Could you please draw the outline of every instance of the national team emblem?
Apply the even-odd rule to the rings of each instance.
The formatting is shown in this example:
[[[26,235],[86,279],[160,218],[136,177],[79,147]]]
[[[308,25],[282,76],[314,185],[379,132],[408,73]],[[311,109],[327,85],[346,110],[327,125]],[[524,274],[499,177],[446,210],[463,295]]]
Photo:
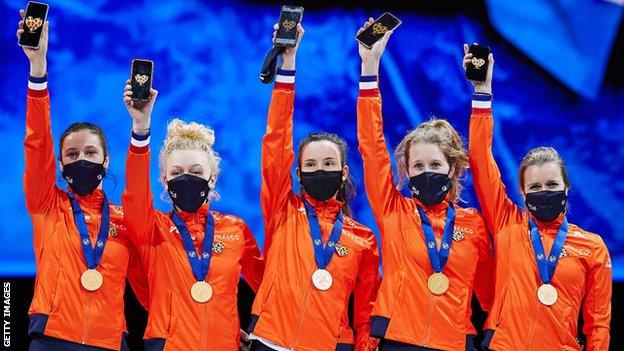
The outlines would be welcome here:
[[[217,254],[219,254],[223,251],[225,247],[223,243],[221,242],[215,242],[217,243],[213,243],[212,251]]]
[[[560,259],[566,257],[567,255],[567,250],[564,248],[563,248],[559,256]]]
[[[458,230],[454,230],[453,235],[452,237],[454,241],[460,241],[464,239],[464,234],[460,231]]]
[[[343,257],[348,255],[349,251],[348,247],[342,244],[339,243],[335,245],[335,249],[339,257]]]
[[[117,229],[112,225],[109,227],[108,236],[111,237],[117,237],[118,235]]]

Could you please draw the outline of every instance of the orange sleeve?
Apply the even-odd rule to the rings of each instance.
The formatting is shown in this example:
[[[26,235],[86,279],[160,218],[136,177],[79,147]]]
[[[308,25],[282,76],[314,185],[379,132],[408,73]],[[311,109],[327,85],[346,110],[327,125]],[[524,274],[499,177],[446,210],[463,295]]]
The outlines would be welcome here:
[[[280,69],[277,73],[275,87],[273,91],[268,114],[267,127],[262,144],[261,170],[262,174],[261,197],[261,206],[264,217],[265,236],[264,241],[264,253],[267,254],[272,242],[272,230],[268,230],[274,217],[285,210],[289,194],[292,192],[292,183],[291,170],[295,159],[292,139],[294,103],[294,71],[285,71]]]
[[[42,214],[47,212],[53,204],[56,193],[56,161],[53,148],[53,141],[51,130],[50,101],[46,77],[40,78],[30,77],[29,82],[29,87],[27,95],[26,120],[26,134],[24,142],[25,156],[24,189],[28,211],[32,214]]]
[[[379,265],[380,263],[378,247],[374,236],[371,232],[370,242],[371,240],[371,247],[365,251],[360,265],[354,289],[354,327],[356,335],[355,351],[360,351],[375,350],[378,344],[370,338],[370,316],[380,283],[380,278]]]
[[[255,239],[248,226],[243,222],[243,231],[245,248],[241,260],[241,273],[243,277],[256,294],[262,281],[264,270],[264,261],[263,256],[259,249]]]
[[[476,193],[483,212],[483,218],[488,229],[494,236],[511,220],[518,220],[522,217],[520,210],[507,196],[505,187],[502,181],[501,175],[492,153],[493,129],[493,120],[491,104],[492,95],[486,94],[475,94],[472,102],[473,106],[469,129],[469,161]]]
[[[133,133],[126,163],[126,187],[122,196],[122,205],[124,212],[124,220],[128,228],[130,240],[136,245],[139,252],[143,251],[145,246],[152,244],[154,233],[155,218],[156,212],[153,206],[153,200],[150,188],[150,163],[149,134],[145,136],[140,136]]]
[[[495,291],[495,255],[494,246],[490,235],[485,227],[482,218],[478,216],[479,225],[478,226],[479,231],[478,236],[478,260],[475,274],[475,278],[473,283],[474,287],[474,291],[482,309],[485,311],[490,311],[493,303]]]
[[[383,124],[381,99],[377,85],[376,76],[360,77],[360,91],[357,103],[357,130],[359,149],[363,159],[364,180],[367,196],[382,235],[385,235],[382,225],[383,219],[387,213],[394,211],[393,204],[396,200],[402,198],[402,194],[396,189],[391,168],[391,161],[383,133]]]
[[[609,350],[610,334],[611,305],[612,291],[612,265],[608,250],[601,238],[597,236],[597,244],[594,252],[594,263],[587,275],[585,294],[582,309],[584,323],[583,328],[583,333],[587,336],[586,351]]]

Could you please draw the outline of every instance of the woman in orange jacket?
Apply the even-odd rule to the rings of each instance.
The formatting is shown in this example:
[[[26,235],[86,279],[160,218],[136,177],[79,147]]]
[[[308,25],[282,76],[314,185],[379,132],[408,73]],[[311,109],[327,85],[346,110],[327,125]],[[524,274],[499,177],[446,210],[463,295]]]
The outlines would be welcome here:
[[[237,288],[241,273],[254,291],[258,289],[263,275],[264,261],[253,235],[243,220],[232,215],[219,213],[212,208],[212,199],[216,198],[215,186],[220,172],[220,158],[213,148],[215,137],[213,130],[196,122],[188,123],[175,119],[169,123],[166,138],[160,152],[160,178],[173,203],[173,209],[167,213],[154,210],[150,182],[150,118],[157,91],[152,89],[150,102],[132,101],[131,81],[127,81],[124,102],[133,120],[132,137],[126,165],[126,187],[122,200],[126,215],[126,223],[133,234],[131,238],[137,247],[149,278],[150,306],[145,336],[145,350],[216,350],[231,351],[239,349],[240,328],[237,307]]]
[[[349,204],[353,191],[346,163],[347,151],[346,141],[333,134],[325,133],[310,134],[300,142],[296,172],[302,190],[299,195],[293,191],[291,171],[295,158],[292,141],[295,67],[296,47],[286,49],[281,56],[282,64],[277,76],[268,115],[267,128],[262,147],[262,184],[261,203],[264,216],[265,240],[264,250],[267,258],[266,273],[253,305],[250,339],[254,339],[252,350],[296,350],[307,351],[330,350],[373,350],[376,346],[369,337],[369,316],[379,283],[379,259],[374,232],[352,219]],[[355,336],[349,325],[348,304],[352,292],[354,296],[354,320]],[[298,24],[299,41],[303,34],[303,28]]]
[[[110,204],[102,188],[102,181],[109,163],[105,137],[101,128],[88,122],[74,123],[63,132],[59,142],[59,161],[63,177],[69,183],[69,190],[56,187],[56,163],[51,132],[50,99],[47,86],[46,59],[48,44],[48,22],[44,22],[39,49],[22,48],[30,62],[30,75],[27,94],[24,187],[27,207],[33,223],[33,242],[37,266],[34,295],[29,311],[29,334],[33,339],[28,350],[128,350],[125,342],[124,293],[127,275],[140,301],[147,308],[146,279],[136,253],[127,238],[127,231],[123,223],[123,213],[120,207]],[[18,39],[24,32],[24,11],[20,10],[21,19],[17,33]]]
[[[362,72],[357,109],[359,149],[363,157],[366,192],[382,237],[383,279],[373,311],[371,335],[381,338],[380,350],[465,350],[474,348],[473,339],[474,328],[470,322],[470,303],[474,289],[483,308],[488,310],[493,296],[493,255],[491,242],[479,213],[474,208],[463,208],[458,205],[462,187],[460,180],[467,167],[467,155],[459,135],[447,121],[438,119],[422,123],[404,137],[395,152],[399,184],[395,185],[383,131],[382,107],[377,81],[380,59],[392,32],[388,31],[370,50],[360,44],[359,51],[362,61]],[[407,177],[413,198],[404,197],[400,191]],[[358,34],[373,22],[372,17],[359,29]]]
[[[608,251],[600,236],[586,231],[567,221],[567,197],[570,186],[564,162],[555,149],[548,147],[537,147],[527,153],[521,163],[519,173],[519,188],[526,205],[526,211],[515,205],[508,197],[492,152],[493,127],[491,82],[494,62],[491,54],[486,81],[482,83],[473,83],[474,93],[470,123],[469,144],[470,163],[476,192],[483,211],[486,225],[491,232],[497,233],[496,242],[497,259],[495,300],[486,325],[485,347],[492,350],[582,350],[578,340],[577,321],[582,310],[583,332],[587,338],[585,350],[607,350],[609,346],[609,327],[611,312],[612,269]],[[464,68],[473,58],[468,52],[468,46],[464,45]]]

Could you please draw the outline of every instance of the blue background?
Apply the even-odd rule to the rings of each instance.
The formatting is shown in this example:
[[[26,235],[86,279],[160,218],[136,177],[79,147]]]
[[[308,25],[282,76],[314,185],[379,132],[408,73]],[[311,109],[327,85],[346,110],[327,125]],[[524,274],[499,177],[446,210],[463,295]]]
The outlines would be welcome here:
[[[271,88],[258,82],[258,71],[270,44],[271,28],[279,13],[279,6],[239,3],[177,2],[145,1],[141,3],[93,0],[52,2],[49,15],[51,34],[48,57],[49,85],[52,102],[52,124],[55,141],[71,121],[88,120],[100,124],[107,133],[112,157],[110,172],[118,178],[105,180],[105,189],[113,201],[119,204],[124,185],[124,164],[130,136],[130,119],[122,102],[123,85],[129,74],[131,58],[148,58],[155,61],[154,85],[160,92],[153,115],[152,150],[156,155],[164,137],[166,123],[175,117],[207,124],[216,130],[216,148],[223,158],[223,173],[217,185],[222,198],[213,206],[219,211],[233,213],[247,220],[261,245],[263,237],[261,212],[259,206],[260,152]],[[561,152],[568,166],[572,184],[570,221],[603,236],[612,254],[615,278],[624,280],[624,223],[621,218],[624,209],[624,89],[605,85],[590,94],[577,94],[562,85],[481,23],[461,14],[429,16],[397,12],[403,23],[392,38],[382,60],[381,83],[387,140],[393,150],[406,132],[431,116],[446,118],[466,137],[472,87],[463,79],[461,43],[477,41],[491,46],[496,60],[494,84],[496,128],[494,150],[511,198],[521,205],[517,184],[517,169],[522,156],[535,145],[551,145]],[[297,56],[297,99],[295,109],[295,143],[309,132],[320,130],[335,132],[347,139],[351,148],[349,164],[360,188],[355,204],[356,219],[376,229],[362,186],[362,161],[357,151],[355,108],[359,63],[354,33],[365,18],[381,14],[333,9],[305,12],[303,23],[306,33]],[[16,43],[17,11],[26,1],[1,1],[0,6],[1,33],[0,78],[0,157],[3,161],[0,213],[0,276],[34,276],[31,223],[25,207],[22,183],[24,122],[28,61]],[[163,191],[158,179],[157,156],[152,159],[152,188],[156,199]],[[464,197],[470,206],[477,206],[468,175]],[[157,199],[156,207],[168,211],[172,205]]]

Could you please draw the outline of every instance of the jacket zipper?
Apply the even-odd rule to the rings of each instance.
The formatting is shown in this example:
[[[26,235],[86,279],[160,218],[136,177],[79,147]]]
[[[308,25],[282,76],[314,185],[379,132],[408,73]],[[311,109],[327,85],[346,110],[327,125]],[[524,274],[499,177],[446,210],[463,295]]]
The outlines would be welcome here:
[[[86,343],[87,337],[91,319],[91,303],[90,294],[92,293],[87,293],[87,302],[85,308],[85,321],[83,329],[82,342],[81,342],[84,346]]]
[[[201,344],[204,345],[204,350],[208,350],[208,342],[209,338],[207,334],[209,334],[208,316],[207,315],[208,302],[207,302],[203,304],[203,317],[204,327],[202,333],[202,338],[204,339]]]
[[[299,320],[297,324],[297,327],[293,336],[293,339],[291,343],[291,348],[294,348],[296,342],[300,333],[300,330],[302,326],[304,317],[308,309],[311,296],[312,285],[309,283],[305,298],[304,305],[302,312],[300,313]]]
[[[538,304],[534,318],[532,322],[529,334],[529,337],[527,341],[526,348],[527,350],[531,350],[532,346],[534,339],[536,328],[540,310],[541,310],[541,303],[538,302]]]
[[[425,337],[424,341],[423,346],[427,346],[429,341],[430,334],[431,328],[431,323],[433,308],[433,304],[435,297],[434,295],[431,295],[429,299],[428,313],[427,318],[427,323]]]

